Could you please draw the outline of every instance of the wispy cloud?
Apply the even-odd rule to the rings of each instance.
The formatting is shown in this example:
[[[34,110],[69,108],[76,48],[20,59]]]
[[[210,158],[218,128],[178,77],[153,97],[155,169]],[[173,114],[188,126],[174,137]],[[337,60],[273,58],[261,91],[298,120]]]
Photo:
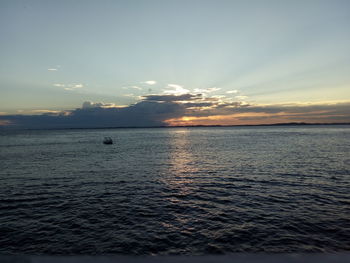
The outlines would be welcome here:
[[[143,90],[143,88],[138,86],[132,86],[129,88],[139,90]]]
[[[226,91],[227,94],[237,94],[238,92],[238,90],[229,90],[231,91]]]
[[[84,86],[84,85],[80,83],[78,84],[65,84],[57,83],[52,85],[56,87],[63,88],[64,90],[68,90],[70,91],[83,88]]]
[[[54,113],[57,114],[61,112],[62,111],[54,110],[43,109],[39,110],[32,110],[33,113],[38,114],[50,113]]]
[[[176,84],[168,84],[167,86],[171,88],[180,89],[184,88],[183,87],[183,86]]]
[[[48,68],[47,70],[50,71],[58,71],[61,67],[61,65],[56,65],[56,66]]]
[[[158,82],[153,80],[149,80],[147,81],[141,82],[141,84],[154,85]]]
[[[244,100],[248,98],[248,96],[241,95],[239,96],[235,96],[236,99],[240,100]]]
[[[55,83],[57,84],[53,84],[53,86],[58,87],[66,87],[66,85],[65,84]]]
[[[132,93],[127,93],[129,94],[123,94],[124,97],[136,97],[138,96]]]
[[[73,91],[74,90],[83,88],[83,85],[77,84],[79,85],[72,85],[64,88],[64,90]]]
[[[200,89],[194,89],[194,92],[197,93],[210,93],[215,92],[221,90],[221,88],[220,88],[212,87],[214,88]]]
[[[143,88],[138,86],[134,86],[136,85],[132,86],[125,86],[121,88],[124,89],[130,89],[141,90],[139,91],[143,90]]]
[[[183,94],[181,95],[149,95],[141,97],[142,100],[147,101],[151,101],[168,102],[187,101],[197,100],[202,98],[202,96],[201,95],[191,94]]]
[[[191,92],[187,89],[183,88],[183,86],[175,84],[169,84],[168,83],[167,88],[171,88],[172,89],[168,89],[162,92],[165,94],[170,94],[179,95],[189,93]]]

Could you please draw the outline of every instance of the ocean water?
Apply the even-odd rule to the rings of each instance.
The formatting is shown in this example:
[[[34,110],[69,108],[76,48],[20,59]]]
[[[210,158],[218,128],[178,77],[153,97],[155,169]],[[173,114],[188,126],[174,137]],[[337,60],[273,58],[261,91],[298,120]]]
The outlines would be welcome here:
[[[90,254],[167,255],[171,254],[194,255],[241,252],[329,252],[350,250],[350,126],[290,126],[286,127],[174,128],[140,129],[113,129],[0,131],[0,254],[62,254],[67,255]],[[112,145],[102,145],[103,136],[110,136],[116,142]]]

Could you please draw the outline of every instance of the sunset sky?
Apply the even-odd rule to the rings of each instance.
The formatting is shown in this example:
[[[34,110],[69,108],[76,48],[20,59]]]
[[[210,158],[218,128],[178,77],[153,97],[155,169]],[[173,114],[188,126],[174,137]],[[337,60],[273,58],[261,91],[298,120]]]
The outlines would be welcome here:
[[[350,122],[350,1],[344,0],[275,1],[173,0],[88,1],[84,0],[69,1],[3,0],[0,5],[0,126],[38,128],[140,126],[216,124],[226,125],[289,122]]]

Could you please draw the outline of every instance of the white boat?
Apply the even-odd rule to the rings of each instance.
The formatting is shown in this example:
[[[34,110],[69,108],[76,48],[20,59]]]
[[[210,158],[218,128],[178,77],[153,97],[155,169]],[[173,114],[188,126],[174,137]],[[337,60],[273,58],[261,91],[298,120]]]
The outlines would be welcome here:
[[[104,144],[113,144],[113,140],[109,137],[105,137],[103,141]]]

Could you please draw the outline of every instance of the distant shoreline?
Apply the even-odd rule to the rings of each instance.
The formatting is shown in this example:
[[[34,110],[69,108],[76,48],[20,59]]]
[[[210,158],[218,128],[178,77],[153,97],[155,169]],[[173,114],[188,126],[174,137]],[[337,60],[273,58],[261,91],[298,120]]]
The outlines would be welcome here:
[[[288,123],[284,123],[262,124],[257,124],[235,125],[188,125],[180,126],[182,125],[176,126],[138,126],[116,127],[70,127],[62,128],[58,127],[46,128],[7,128],[9,127],[3,128],[0,127],[0,131],[3,130],[71,130],[94,129],[136,129],[159,128],[201,128],[224,127],[222,128],[231,127],[265,127],[288,126],[322,126],[345,125],[350,125],[350,123],[316,123],[294,122],[290,122]]]

